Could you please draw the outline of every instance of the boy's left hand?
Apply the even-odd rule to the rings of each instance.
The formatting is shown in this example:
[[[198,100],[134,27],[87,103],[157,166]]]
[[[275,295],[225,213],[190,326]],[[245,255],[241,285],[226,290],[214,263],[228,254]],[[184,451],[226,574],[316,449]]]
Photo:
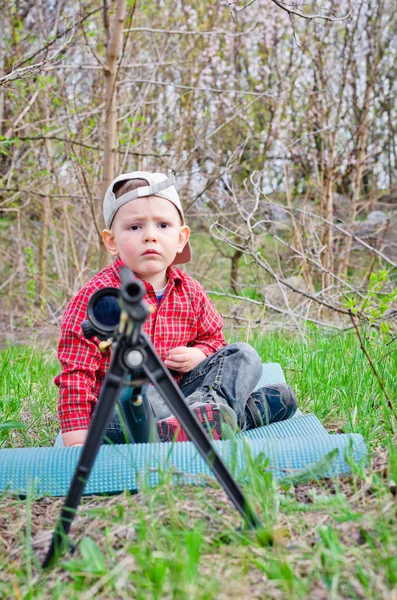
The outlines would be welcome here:
[[[168,353],[164,363],[168,368],[183,373],[187,373],[193,369],[207,357],[199,348],[181,346],[171,349]]]

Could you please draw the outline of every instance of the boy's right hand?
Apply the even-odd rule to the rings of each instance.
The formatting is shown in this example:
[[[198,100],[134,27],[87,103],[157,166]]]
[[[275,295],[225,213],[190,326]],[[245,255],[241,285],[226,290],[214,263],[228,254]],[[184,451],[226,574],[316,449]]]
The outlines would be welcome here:
[[[203,351],[198,348],[192,347],[182,346],[170,349],[163,363],[169,368],[181,373],[186,373],[191,371],[200,363],[207,358]]]
[[[72,431],[64,433],[62,435],[63,442],[65,447],[74,447],[83,446],[86,439],[88,430],[75,430],[77,431]]]

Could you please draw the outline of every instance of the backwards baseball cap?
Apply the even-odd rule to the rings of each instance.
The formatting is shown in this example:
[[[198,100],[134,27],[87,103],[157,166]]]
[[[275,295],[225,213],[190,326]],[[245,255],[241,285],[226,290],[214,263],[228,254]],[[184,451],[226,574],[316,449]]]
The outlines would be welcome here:
[[[107,228],[110,228],[117,210],[125,204],[137,198],[152,196],[160,197],[172,202],[177,209],[181,217],[182,224],[185,224],[184,216],[182,206],[177,192],[175,186],[175,176],[168,177],[164,174],[141,171],[137,171],[119,175],[110,185],[105,194],[103,205],[103,214],[105,222]],[[128,192],[116,198],[114,191],[115,184],[122,182],[125,182],[136,179],[143,179],[149,184]],[[183,264],[191,261],[191,250],[189,242],[187,242],[181,253],[176,255],[173,264]]]

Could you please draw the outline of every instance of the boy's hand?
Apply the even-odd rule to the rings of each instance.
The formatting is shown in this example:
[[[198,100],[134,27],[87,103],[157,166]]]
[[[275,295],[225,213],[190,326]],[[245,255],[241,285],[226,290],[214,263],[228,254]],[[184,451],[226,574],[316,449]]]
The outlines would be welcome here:
[[[181,346],[171,349],[168,353],[164,362],[167,368],[183,373],[187,373],[193,369],[207,357],[199,348]]]

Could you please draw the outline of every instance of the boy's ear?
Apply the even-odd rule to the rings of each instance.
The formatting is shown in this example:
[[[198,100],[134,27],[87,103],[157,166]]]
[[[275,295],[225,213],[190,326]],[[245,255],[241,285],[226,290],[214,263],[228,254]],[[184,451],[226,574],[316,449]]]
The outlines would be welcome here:
[[[180,228],[178,244],[178,248],[177,253],[181,253],[187,242],[190,236],[190,230],[188,226],[184,225],[180,227]]]
[[[111,230],[107,229],[102,230],[102,235],[103,241],[109,253],[113,256],[117,256],[119,252],[117,246],[114,236],[114,235]]]

